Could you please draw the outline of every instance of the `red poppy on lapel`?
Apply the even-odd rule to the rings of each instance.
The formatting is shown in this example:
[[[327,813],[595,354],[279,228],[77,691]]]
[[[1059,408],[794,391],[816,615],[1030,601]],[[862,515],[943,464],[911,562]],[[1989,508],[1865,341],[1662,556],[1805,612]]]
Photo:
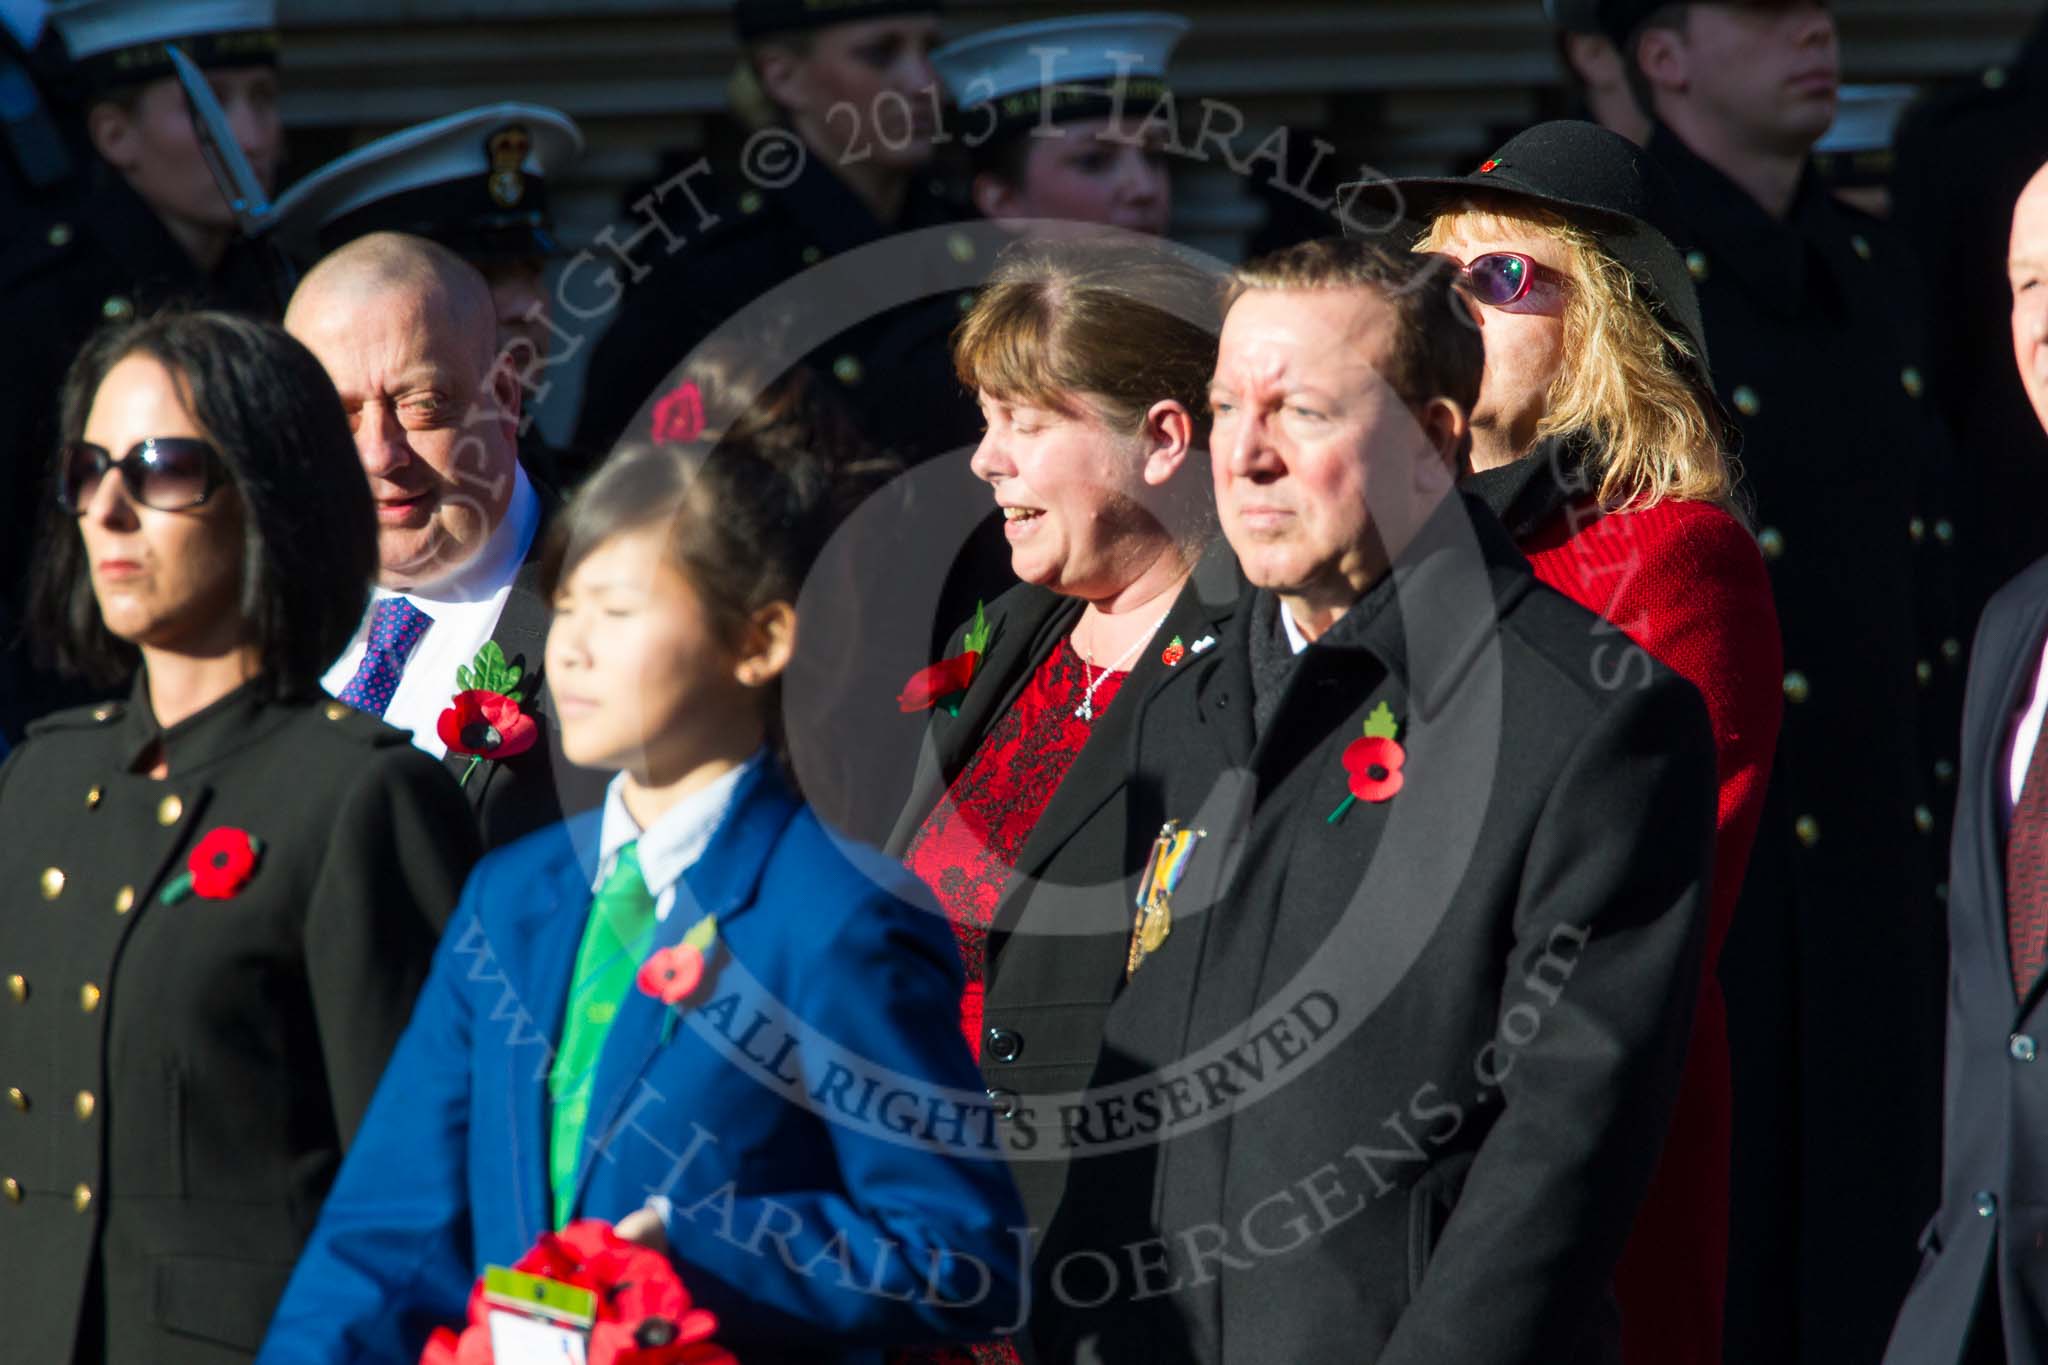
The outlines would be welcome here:
[[[202,899],[219,901],[233,898],[253,877],[263,845],[260,839],[238,828],[219,827],[202,836],[188,855],[185,872],[167,884],[159,894],[159,904],[173,905],[195,894]]]
[[[701,983],[705,965],[702,950],[683,944],[679,944],[657,951],[643,963],[636,977],[636,983],[641,992],[672,1006],[686,999]]]
[[[470,756],[459,783],[463,785],[484,759],[501,760],[515,756],[532,747],[538,737],[534,720],[522,711],[524,668],[509,662],[497,642],[488,640],[479,650],[471,665],[457,669],[458,692],[437,719],[436,732],[449,752]]]
[[[910,713],[942,705],[957,717],[960,698],[971,684],[991,634],[983,605],[978,602],[973,625],[964,636],[964,651],[923,668],[911,676],[897,699],[901,712]]]
[[[1187,650],[1181,637],[1176,634],[1162,652],[1162,662],[1168,667],[1174,667],[1186,656]]]
[[[1327,819],[1328,823],[1337,823],[1355,800],[1383,803],[1396,795],[1404,785],[1405,749],[1395,740],[1400,728],[1387,703],[1382,700],[1364,722],[1364,737],[1351,742],[1343,752],[1342,762],[1349,776],[1349,796]]]
[[[545,1233],[511,1269],[592,1292],[596,1303],[596,1319],[589,1332],[588,1365],[737,1365],[735,1356],[712,1342],[718,1323],[711,1311],[696,1307],[668,1256],[618,1237],[611,1224],[597,1218],[574,1221],[558,1233]],[[420,1357],[420,1365],[492,1365],[489,1305],[481,1279],[472,1287],[465,1329],[436,1328]]]

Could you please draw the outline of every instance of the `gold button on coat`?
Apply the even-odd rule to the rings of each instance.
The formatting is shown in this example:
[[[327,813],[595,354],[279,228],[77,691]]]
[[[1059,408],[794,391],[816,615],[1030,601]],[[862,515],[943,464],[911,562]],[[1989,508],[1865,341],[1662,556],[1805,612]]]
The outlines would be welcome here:
[[[821,249],[815,246],[806,246],[800,254],[801,260],[806,265],[813,265],[823,258]]]
[[[47,232],[47,243],[53,247],[62,247],[68,244],[73,238],[73,231],[69,224],[60,222],[52,225]]]
[[[7,986],[10,997],[17,1003],[24,1002],[28,994],[28,982],[22,974],[11,974],[7,980]]]
[[[1953,663],[1959,658],[1961,651],[1960,641],[1952,637],[1943,640],[1940,646],[1940,651],[1945,661]]]
[[[1805,702],[1810,694],[1810,685],[1803,673],[1796,671],[1787,672],[1783,680],[1783,692],[1787,700],[1795,704]]]
[[[339,721],[345,719],[351,708],[339,701],[331,701],[325,706],[324,711],[325,717],[331,721]]]
[[[93,1198],[93,1192],[88,1184],[80,1183],[74,1189],[72,1200],[76,1212],[83,1213],[89,1208]]]
[[[96,1109],[96,1098],[91,1091],[80,1091],[76,1097],[74,1108],[79,1121],[90,1121]]]
[[[80,1001],[82,1010],[88,1013],[94,1012],[98,1007],[102,998],[102,993],[99,987],[91,983],[86,983],[80,990]]]
[[[1930,833],[1934,826],[1934,817],[1932,812],[1926,805],[1918,805],[1913,812],[1913,822],[1916,829],[1919,833],[1924,834]]]
[[[1809,815],[1798,817],[1794,824],[1794,833],[1802,845],[1811,847],[1818,843],[1820,836],[1820,829],[1817,820]]]
[[[17,1179],[10,1177],[0,1183],[0,1188],[4,1188],[5,1195],[9,1202],[18,1203],[22,1200],[22,1189]]]
[[[1955,764],[1951,760],[1943,759],[1937,761],[1934,765],[1934,774],[1938,782],[1944,785],[1948,785],[1954,781],[1956,774]]]
[[[1783,534],[1775,528],[1767,527],[1758,533],[1757,540],[1761,552],[1766,559],[1773,561],[1780,559],[1784,555],[1785,543]]]
[[[1930,684],[1935,674],[1931,662],[1924,660],[1919,660],[1915,666],[1915,676],[1918,683],[1924,687]]]
[[[863,368],[859,360],[854,355],[843,355],[834,361],[832,371],[835,377],[844,384],[851,386],[860,383],[864,374]]]
[[[1738,413],[1744,416],[1756,416],[1760,410],[1760,399],[1755,390],[1746,385],[1736,387],[1731,396],[1731,400]]]
[[[29,1101],[24,1091],[17,1087],[10,1087],[8,1091],[8,1100],[12,1107],[19,1111],[26,1111],[29,1107]]]
[[[1939,519],[1934,523],[1933,530],[1936,540],[1944,545],[1951,544],[1955,538],[1955,529],[1952,522],[1946,519]]]
[[[1908,522],[1908,530],[1909,538],[1916,543],[1923,541],[1926,533],[1926,524],[1922,518],[1915,516]]]
[[[183,806],[181,798],[175,795],[164,797],[157,808],[157,820],[160,825],[167,827],[175,825],[182,816]]]
[[[123,320],[131,316],[135,310],[133,304],[127,297],[116,295],[110,297],[103,302],[102,309],[103,316],[110,320]]]
[[[133,908],[135,901],[135,889],[131,886],[125,886],[117,893],[113,907],[116,914],[126,914]]]
[[[1902,387],[1908,396],[1917,399],[1924,393],[1924,381],[1920,371],[1916,367],[1906,366],[1901,373]]]
[[[1687,268],[1693,280],[1700,281],[1707,279],[1709,272],[1709,264],[1707,256],[1702,252],[1695,250],[1687,253],[1685,260]]]
[[[103,799],[103,788],[96,785],[89,789],[86,799],[87,809],[96,809]]]
[[[1856,234],[1851,237],[1850,242],[1852,249],[1859,258],[1868,262],[1872,257],[1872,248],[1867,238],[1860,234]]]
[[[108,706],[102,706],[94,710],[92,714],[96,722],[104,723],[112,718],[116,713],[115,708]]]
[[[47,900],[55,900],[61,895],[66,884],[66,875],[60,868],[50,867],[41,874],[40,885],[42,897]]]

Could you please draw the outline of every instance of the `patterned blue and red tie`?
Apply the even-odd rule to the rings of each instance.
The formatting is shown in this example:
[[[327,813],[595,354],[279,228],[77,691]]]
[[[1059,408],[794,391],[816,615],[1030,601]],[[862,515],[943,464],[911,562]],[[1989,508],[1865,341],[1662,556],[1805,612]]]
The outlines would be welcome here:
[[[403,596],[391,596],[377,603],[372,613],[366,651],[356,673],[338,695],[340,701],[372,715],[383,716],[393,697],[407,657],[431,624],[433,619]]]

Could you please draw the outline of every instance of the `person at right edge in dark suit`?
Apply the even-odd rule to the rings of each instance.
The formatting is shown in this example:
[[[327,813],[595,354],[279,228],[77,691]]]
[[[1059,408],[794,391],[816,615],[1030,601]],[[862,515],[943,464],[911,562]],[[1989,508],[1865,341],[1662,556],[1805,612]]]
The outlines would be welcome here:
[[[1050,1361],[1374,1361],[1378,1365],[1605,1365],[1620,1358],[1611,1280],[1672,1113],[1696,997],[1717,781],[1711,732],[1698,692],[1638,650],[1618,681],[1599,662],[1612,628],[1536,580],[1497,519],[1452,486],[1482,374],[1482,344],[1445,259],[1328,240],[1289,249],[1238,271],[1220,339],[1210,452],[1222,528],[1250,584],[1207,649],[1136,698],[1130,793],[1136,837],[1155,848],[1138,881],[1128,981],[1109,1009],[1091,1089],[1036,1113],[1037,1140],[1076,1145],[1069,1183],[1035,1260],[1032,1337]]]
[[[1836,201],[1814,175],[1810,150],[1835,117],[1840,62],[1833,15],[1816,0],[1747,4],[1602,0],[1600,12],[1656,125],[1647,149],[1671,176],[1678,204],[1671,230],[1696,281],[1718,397],[1740,431],[1736,454],[1774,593],[1784,641],[1786,707],[1765,812],[1720,969],[1727,998],[1734,1101],[1726,1358],[1741,1365],[1870,1361],[1882,1351],[1889,1309],[1913,1273],[1912,1239],[1936,1201],[1944,933],[1940,857],[1954,793],[1963,654],[1971,622],[1955,588],[1968,547],[1946,486],[1956,462],[1916,348],[1918,271],[1881,222]]]
[[[2048,1162],[2040,1144],[2048,1123],[2048,1063],[2041,1058],[2048,941],[2048,675],[2048,560],[2041,560],[2007,584],[1987,606],[1971,654],[1962,736],[1962,785],[1951,852],[1950,956],[1941,1206],[1920,1237],[1921,1267],[1897,1319],[1883,1365],[2036,1365],[2048,1357],[2048,1287],[2039,1250],[2048,1234],[2048,1201],[2041,1186]],[[2008,262],[2011,293],[2010,329],[2019,375],[2037,421],[2048,430],[2048,166],[2023,189],[2013,215]]]
[[[491,294],[481,273],[446,248],[421,238],[386,232],[360,238],[323,259],[302,281],[287,310],[286,329],[318,357],[342,398],[377,511],[380,562],[373,602],[350,644],[327,671],[322,683],[334,696],[410,732],[415,746],[449,765],[476,811],[484,846],[491,849],[602,802],[602,781],[564,760],[541,661],[551,607],[538,588],[539,554],[549,509],[519,463],[517,445],[521,390],[514,365],[498,348]]]

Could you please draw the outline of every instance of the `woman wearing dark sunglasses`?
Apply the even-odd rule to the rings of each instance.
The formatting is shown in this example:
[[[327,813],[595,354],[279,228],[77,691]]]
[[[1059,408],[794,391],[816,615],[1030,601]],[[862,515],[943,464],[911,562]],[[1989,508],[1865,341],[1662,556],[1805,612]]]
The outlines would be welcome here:
[[[473,822],[452,778],[396,730],[322,696],[317,680],[359,621],[376,561],[372,510],[344,413],[318,361],[276,327],[202,312],[143,321],[97,338],[75,362],[61,398],[63,447],[37,556],[31,628],[58,665],[104,686],[135,678],[126,698],[40,721],[0,772],[0,1087],[0,1283],[7,1285],[10,1360],[214,1362],[251,1358],[411,1005],[478,845]]]
[[[1694,287],[1684,260],[1658,224],[1669,220],[1661,171],[1631,142],[1589,123],[1551,122],[1519,134],[1466,178],[1395,182],[1409,216],[1429,225],[1418,247],[1456,258],[1487,350],[1467,486],[1493,505],[1542,579],[1617,627],[1607,686],[1637,686],[1645,653],[1692,681],[1705,698],[1716,733],[1719,774],[1717,837],[1701,995],[1689,1060],[1665,1153],[1616,1278],[1628,1365],[1719,1365],[1728,1245],[1732,1088],[1725,1004],[1715,972],[1758,826],[1785,690],[1776,612],[1759,546],[1742,525]]]

